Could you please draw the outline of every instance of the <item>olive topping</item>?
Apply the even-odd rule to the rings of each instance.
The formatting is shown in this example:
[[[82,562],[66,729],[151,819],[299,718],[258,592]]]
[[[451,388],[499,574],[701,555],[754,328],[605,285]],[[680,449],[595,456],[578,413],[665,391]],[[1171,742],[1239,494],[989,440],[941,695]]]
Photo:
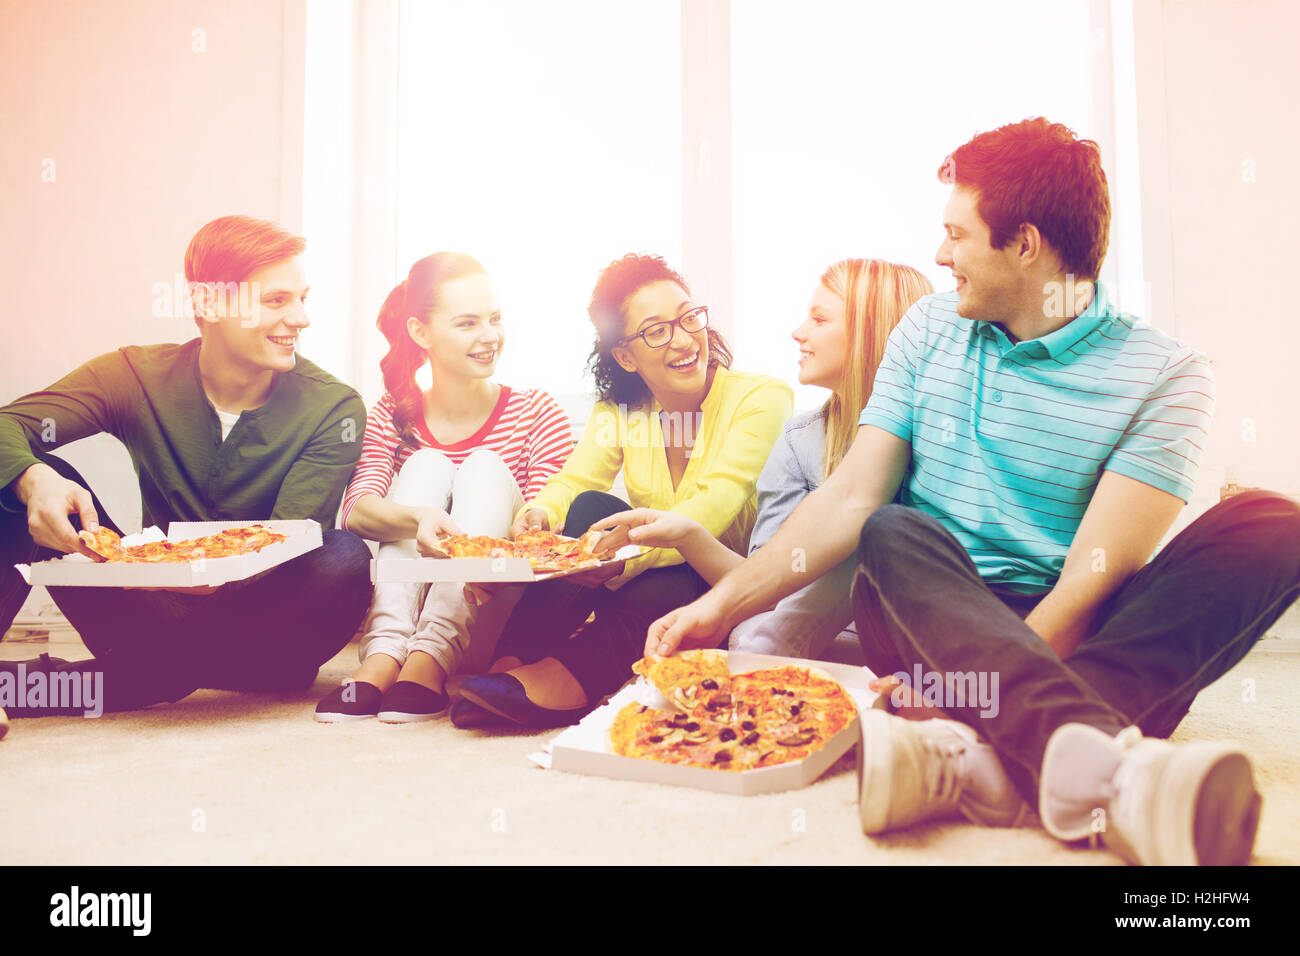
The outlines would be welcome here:
[[[653,735],[647,738],[648,742],[656,744],[663,742],[663,737],[658,735]]]
[[[757,730],[746,735],[741,741],[743,745],[750,746],[756,743],[760,737]]]
[[[711,678],[708,678],[702,681],[701,686],[703,689],[710,690],[717,690],[718,688],[716,681]]]
[[[724,763],[729,762],[732,758],[730,752],[725,750],[721,750],[714,754],[713,762],[718,763]]]
[[[681,727],[686,731],[692,733],[700,729],[700,724],[694,721],[690,721]]]
[[[791,715],[797,715],[802,711],[803,705],[800,701],[791,705]]]
[[[756,716],[755,708],[751,706],[748,709],[748,714],[751,718]]]
[[[756,724],[751,720],[743,721],[741,726],[743,730],[750,731],[754,730],[756,728]]]
[[[735,739],[737,735],[735,731],[729,728],[724,728],[719,735],[719,739],[723,741],[727,741]]]

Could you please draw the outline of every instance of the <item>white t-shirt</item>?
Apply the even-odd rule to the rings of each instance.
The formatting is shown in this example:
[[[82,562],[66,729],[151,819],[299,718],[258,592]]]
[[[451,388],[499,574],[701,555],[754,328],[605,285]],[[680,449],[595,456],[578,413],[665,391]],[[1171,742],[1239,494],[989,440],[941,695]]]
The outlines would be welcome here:
[[[240,413],[228,413],[214,407],[214,410],[221,424],[222,436],[222,440],[224,441],[240,417]]]

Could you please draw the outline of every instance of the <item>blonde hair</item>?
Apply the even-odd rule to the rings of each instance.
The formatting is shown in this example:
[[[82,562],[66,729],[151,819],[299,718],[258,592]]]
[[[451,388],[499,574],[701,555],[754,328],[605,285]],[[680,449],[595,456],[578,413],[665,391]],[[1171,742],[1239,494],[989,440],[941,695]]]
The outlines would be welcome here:
[[[934,292],[929,280],[916,269],[875,259],[846,259],[832,265],[821,277],[821,284],[844,301],[847,345],[842,380],[822,408],[826,434],[823,477],[829,476],[842,460],[856,436],[859,416],[871,395],[877,370],[883,356],[888,336],[910,306],[923,296]]]

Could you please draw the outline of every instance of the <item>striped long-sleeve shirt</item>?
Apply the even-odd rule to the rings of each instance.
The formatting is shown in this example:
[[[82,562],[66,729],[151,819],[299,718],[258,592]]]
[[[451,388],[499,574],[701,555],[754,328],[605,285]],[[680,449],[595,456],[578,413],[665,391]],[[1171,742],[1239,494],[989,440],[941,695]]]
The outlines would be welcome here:
[[[879,427],[911,443],[912,457],[899,501],[933,516],[959,540],[986,582],[1028,592],[1050,588],[1060,575],[1068,549],[1104,470],[1114,471],[1188,501],[1213,416],[1214,385],[1207,357],[1156,329],[1114,309],[1100,283],[1093,301],[1079,317],[1039,339],[1013,342],[1000,326],[959,316],[954,292],[919,299],[892,332],[860,424]]]
[[[574,445],[569,419],[550,395],[537,389],[518,391],[502,386],[498,401],[486,422],[473,436],[448,446],[436,441],[421,418],[414,424],[419,447],[437,449],[458,466],[476,449],[488,449],[498,454],[509,468],[525,500],[535,497],[549,478],[561,469]],[[394,421],[395,401],[386,393],[371,410],[367,420],[361,456],[343,500],[341,526],[346,527],[351,511],[363,495],[385,496],[397,471],[418,446],[401,442]]]

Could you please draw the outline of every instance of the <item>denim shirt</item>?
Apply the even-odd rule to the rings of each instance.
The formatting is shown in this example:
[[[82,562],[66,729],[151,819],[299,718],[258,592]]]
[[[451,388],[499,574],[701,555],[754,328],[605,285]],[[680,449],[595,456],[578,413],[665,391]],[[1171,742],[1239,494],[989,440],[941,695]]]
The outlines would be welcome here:
[[[820,409],[813,412],[796,415],[786,423],[757,480],[757,517],[750,537],[749,550],[750,554],[770,539],[807,494],[821,485],[826,440],[825,423]]]

